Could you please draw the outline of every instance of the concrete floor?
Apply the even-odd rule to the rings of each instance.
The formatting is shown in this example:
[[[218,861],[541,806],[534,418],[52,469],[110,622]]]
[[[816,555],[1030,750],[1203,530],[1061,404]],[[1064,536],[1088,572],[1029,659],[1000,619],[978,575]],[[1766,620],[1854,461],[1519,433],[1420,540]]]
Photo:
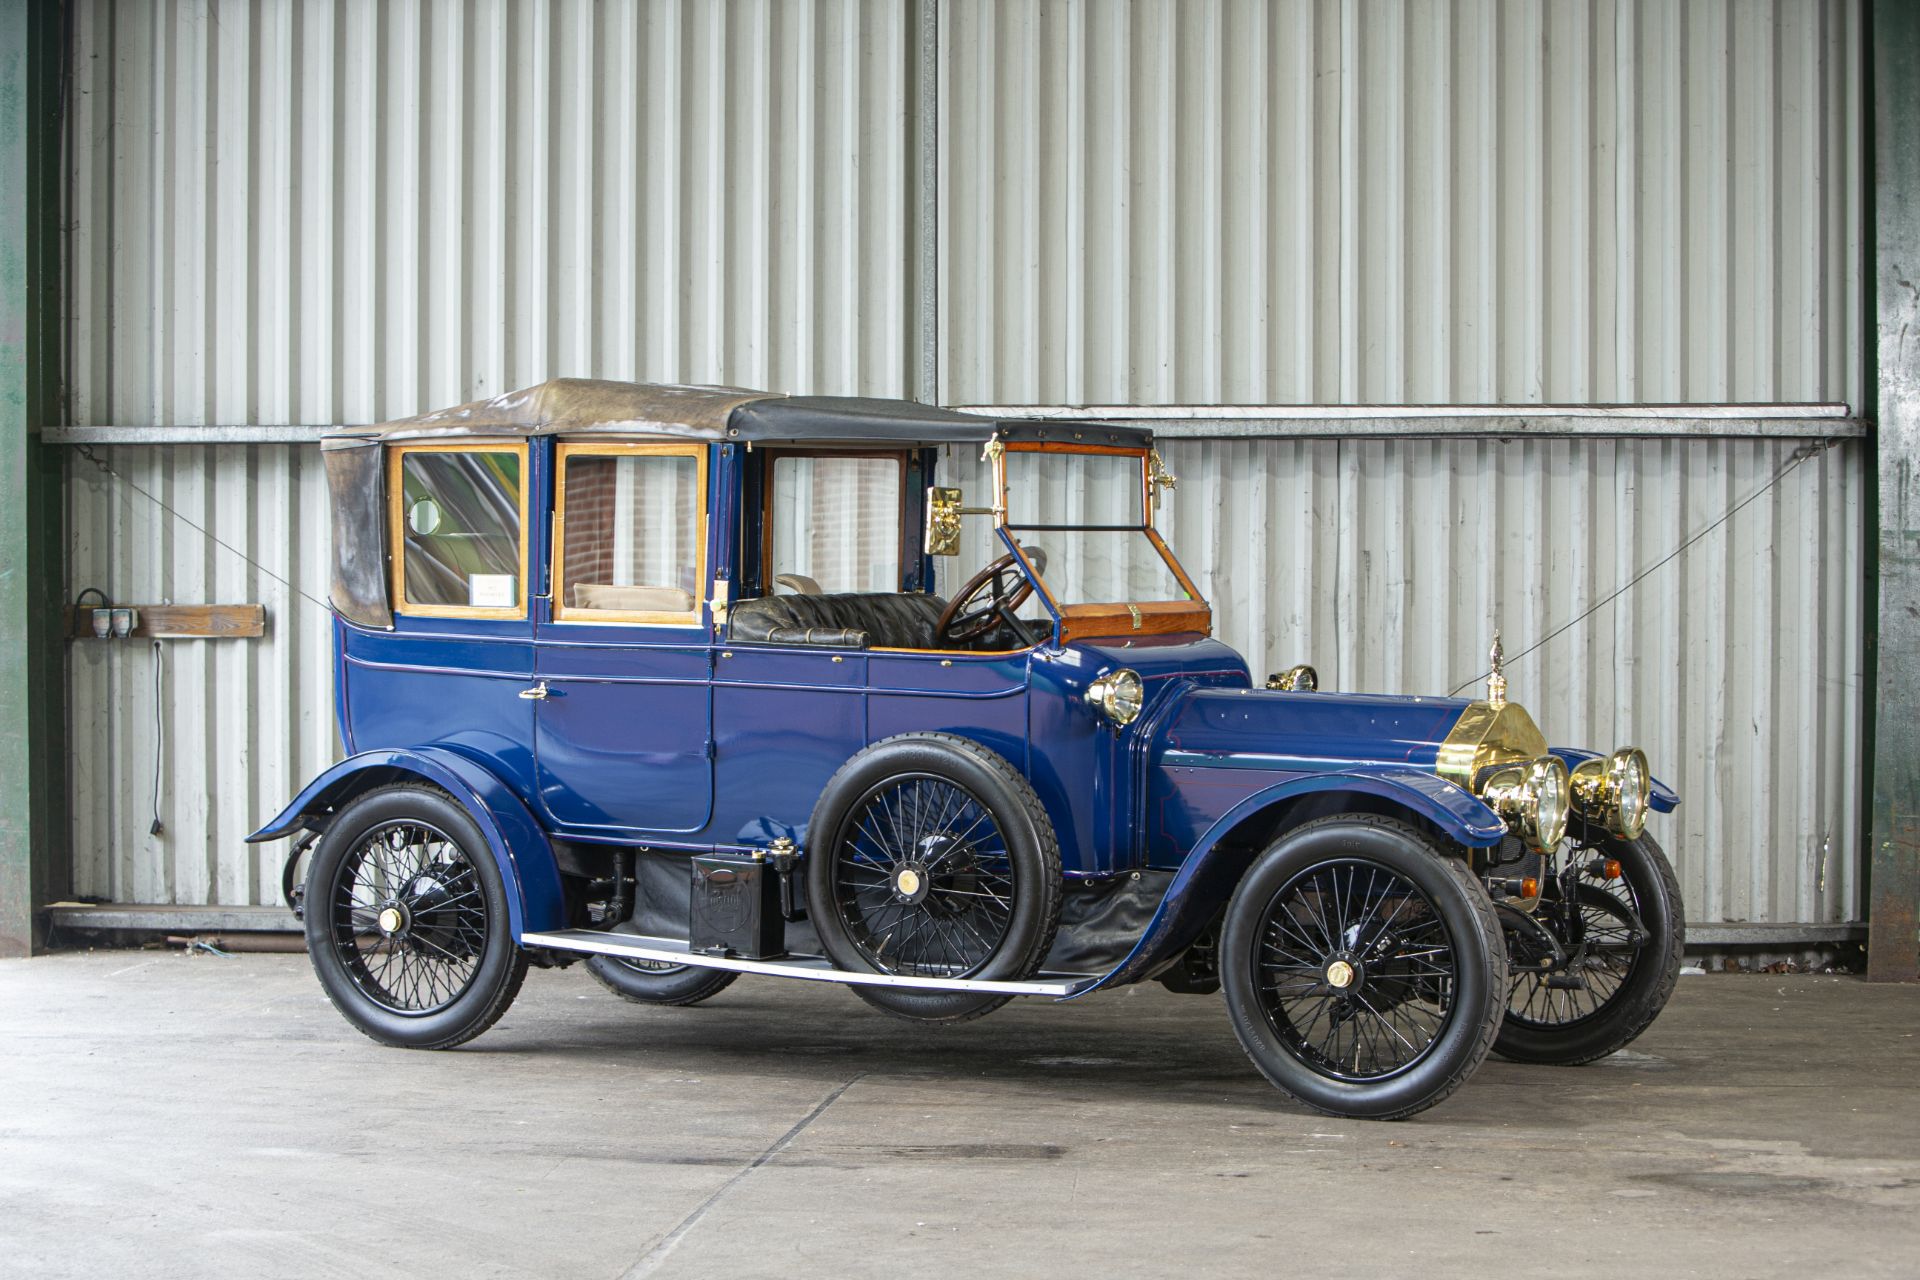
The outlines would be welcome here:
[[[579,970],[534,973],[504,1023],[463,1051],[436,1054],[379,1049],[334,1014],[300,956],[207,957],[155,952],[100,952],[0,963],[0,1273],[41,1276],[774,1276],[1294,1274],[1312,1276],[1661,1275],[1903,1275],[1920,1270],[1920,987],[1871,987],[1854,978],[1720,975],[1684,978],[1668,1014],[1628,1052],[1584,1070],[1531,1069],[1494,1061],[1442,1108],[1401,1124],[1340,1122],[1303,1113],[1263,1085],[1233,1039],[1219,1000],[1135,987],[1062,1007],[1026,1001],[966,1027],[936,1031],[892,1022],[837,988],[745,979],[704,1008],[651,1011],[615,1001]]]

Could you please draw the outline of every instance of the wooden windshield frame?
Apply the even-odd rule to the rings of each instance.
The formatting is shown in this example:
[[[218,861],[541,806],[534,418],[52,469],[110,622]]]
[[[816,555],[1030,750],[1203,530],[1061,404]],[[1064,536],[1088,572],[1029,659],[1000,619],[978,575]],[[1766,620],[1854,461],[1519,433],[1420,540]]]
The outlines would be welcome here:
[[[1024,556],[1019,557],[1060,620],[1062,642],[1080,638],[1104,638],[1159,634],[1192,633],[1212,635],[1210,606],[1154,524],[1155,496],[1149,460],[1154,450],[1147,446],[1115,446],[1062,441],[1005,441],[999,451],[992,451],[997,525],[1016,535],[1024,526],[1009,522],[1006,453],[1048,453],[1135,457],[1139,463],[1143,522],[1139,527],[1189,598],[1183,601],[1123,601],[1062,604],[1045,581],[1044,574],[1034,572]]]

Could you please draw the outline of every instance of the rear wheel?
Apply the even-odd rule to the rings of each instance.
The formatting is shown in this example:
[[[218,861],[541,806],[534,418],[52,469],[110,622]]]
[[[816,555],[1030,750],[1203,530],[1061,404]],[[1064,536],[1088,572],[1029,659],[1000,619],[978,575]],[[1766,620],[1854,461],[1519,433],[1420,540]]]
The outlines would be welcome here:
[[[1570,902],[1557,879],[1549,881],[1531,924],[1550,933],[1566,964],[1542,965],[1553,949],[1532,929],[1509,928],[1507,938],[1512,972],[1506,1016],[1494,1049],[1505,1058],[1526,1063],[1577,1065],[1606,1057],[1637,1038],[1663,1009],[1676,985],[1684,947],[1683,909],[1676,878],[1659,844],[1644,834],[1631,842],[1598,836],[1569,855],[1579,874]]]
[[[740,975],[730,971],[703,968],[664,961],[643,960],[594,954],[587,959],[587,967],[592,976],[610,991],[629,1002],[667,1006],[689,1006],[708,999],[728,987]]]
[[[841,968],[907,976],[1014,980],[1031,975],[1047,952],[1057,927],[1062,891],[1059,854],[1051,826],[1032,787],[1006,760],[978,744],[956,736],[927,734],[884,740],[856,755],[831,779],[811,819],[807,877],[809,909],[824,950]],[[956,1022],[977,1017],[1005,1003],[1006,996],[855,984],[859,997],[891,1014],[919,1021]]]
[[[1501,1021],[1507,963],[1499,926],[1486,891],[1469,869],[1408,824],[1380,816],[1342,816],[1309,823],[1285,834],[1255,861],[1229,903],[1220,949],[1221,979],[1235,1032],[1257,1067],[1278,1089],[1315,1110],[1353,1118],[1397,1119],[1432,1106],[1456,1090],[1482,1062]]]
[[[414,1048],[449,1048],[476,1037],[495,1023],[515,998],[526,973],[528,958],[511,940],[505,886],[483,836],[463,808],[439,790],[400,785],[371,792],[349,804],[327,829],[312,859],[305,898],[305,921],[310,958],[329,998],[354,1026],[381,1043]]]

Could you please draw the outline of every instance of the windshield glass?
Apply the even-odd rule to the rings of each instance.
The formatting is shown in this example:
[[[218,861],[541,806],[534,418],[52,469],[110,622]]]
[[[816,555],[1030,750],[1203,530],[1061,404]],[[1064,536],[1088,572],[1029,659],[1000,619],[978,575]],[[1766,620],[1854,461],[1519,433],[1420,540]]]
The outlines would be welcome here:
[[[1079,453],[1009,450],[1005,455],[1009,533],[1030,553],[1051,596],[1060,605],[1190,600],[1190,596],[1146,531],[1144,508],[1144,460],[1140,453]]]

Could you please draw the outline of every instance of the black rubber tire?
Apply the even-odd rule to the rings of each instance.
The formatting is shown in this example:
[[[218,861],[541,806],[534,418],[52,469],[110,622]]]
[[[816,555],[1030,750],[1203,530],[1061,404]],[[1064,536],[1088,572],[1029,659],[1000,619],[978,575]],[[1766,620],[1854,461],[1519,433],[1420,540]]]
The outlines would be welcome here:
[[[1278,1090],[1315,1111],[1348,1118],[1391,1120],[1413,1115],[1444,1100],[1472,1075],[1489,1051],[1505,1008],[1507,959],[1501,929],[1485,887],[1460,858],[1450,856],[1417,828],[1387,816],[1343,815],[1316,820],[1285,833],[1256,859],[1229,902],[1220,948],[1221,983],[1235,1033],[1257,1068]],[[1275,897],[1299,876],[1321,865],[1354,858],[1374,863],[1412,882],[1431,902],[1457,958],[1454,1006],[1431,1049],[1402,1071],[1375,1081],[1339,1080],[1310,1066],[1285,1043],[1262,1007],[1256,984],[1262,936]]]
[[[1493,1049],[1503,1057],[1516,1062],[1547,1065],[1581,1065],[1608,1056],[1635,1040],[1660,1014],[1673,993],[1682,964],[1685,939],[1684,909],[1676,876],[1661,846],[1652,836],[1644,834],[1631,842],[1609,837],[1594,840],[1595,853],[1621,861],[1622,876],[1638,902],[1641,921],[1653,937],[1637,952],[1627,979],[1616,994],[1597,1011],[1565,1026],[1551,1028],[1517,1022],[1510,1015],[1504,1022]]]
[[[381,1044],[417,1049],[447,1049],[473,1039],[496,1023],[517,996],[528,968],[528,955],[512,941],[505,885],[486,840],[465,809],[439,789],[412,784],[389,786],[368,792],[350,803],[334,820],[316,846],[307,879],[305,925],[310,960],[329,999],[352,1025]],[[424,1015],[405,1015],[382,1007],[363,992],[335,950],[329,909],[333,885],[347,857],[366,833],[383,823],[409,820],[430,823],[454,841],[474,866],[488,916],[480,963],[469,986],[447,1007]]]
[[[1016,889],[1011,926],[990,959],[972,975],[982,979],[1017,980],[1032,975],[1046,955],[1055,937],[1064,890],[1057,839],[1041,802],[1024,776],[1000,755],[971,740],[952,734],[923,733],[897,736],[874,743],[849,759],[831,778],[816,805],[810,822],[806,863],[809,911],[824,951],[841,969],[879,971],[857,948],[839,911],[834,909],[833,860],[829,853],[845,838],[854,805],[873,788],[898,775],[920,774],[944,779],[965,788],[990,813],[1005,838],[1013,866]],[[1003,1005],[1011,997],[960,992],[926,992],[850,983],[856,996],[888,1014],[918,1022],[952,1024],[975,1019]]]
[[[598,982],[619,997],[633,1003],[664,1006],[692,1006],[718,994],[732,984],[739,975],[735,972],[681,965],[665,971],[639,969],[617,957],[593,954],[587,959],[586,968]]]

